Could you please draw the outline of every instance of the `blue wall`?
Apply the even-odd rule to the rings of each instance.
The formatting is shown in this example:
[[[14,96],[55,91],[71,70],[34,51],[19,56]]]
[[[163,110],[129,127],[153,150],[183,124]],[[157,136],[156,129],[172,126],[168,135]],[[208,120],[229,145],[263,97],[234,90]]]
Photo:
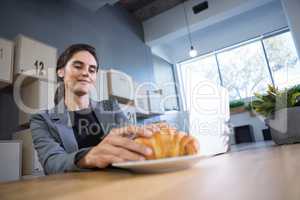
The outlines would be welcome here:
[[[0,15],[0,36],[12,40],[20,33],[36,39],[58,48],[59,53],[72,43],[89,43],[96,47],[98,52],[102,68],[115,68],[126,72],[139,82],[146,81],[154,81],[152,55],[149,47],[144,44],[142,24],[138,22],[124,9],[118,5],[114,6],[107,5],[95,12],[93,12],[75,3],[75,1],[67,0],[1,0]]]
[[[165,110],[177,110],[179,109],[178,98],[180,97],[176,97],[177,95],[177,89],[175,85],[176,84],[175,82],[173,65],[171,64],[159,57],[154,55],[153,57],[154,67],[154,72],[156,80],[157,86],[163,90],[164,106]]]

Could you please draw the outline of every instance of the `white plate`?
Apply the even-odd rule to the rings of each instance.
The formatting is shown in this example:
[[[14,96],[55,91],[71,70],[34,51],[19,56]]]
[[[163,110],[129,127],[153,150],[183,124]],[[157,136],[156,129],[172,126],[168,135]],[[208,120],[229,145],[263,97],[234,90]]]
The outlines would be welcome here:
[[[208,156],[196,155],[192,155],[190,156],[184,156],[169,158],[155,160],[137,161],[133,161],[120,163],[116,163],[112,164],[112,166],[120,168],[128,169],[135,172],[146,173],[154,173],[167,172],[185,169],[190,167],[192,166],[202,159],[206,158]]]

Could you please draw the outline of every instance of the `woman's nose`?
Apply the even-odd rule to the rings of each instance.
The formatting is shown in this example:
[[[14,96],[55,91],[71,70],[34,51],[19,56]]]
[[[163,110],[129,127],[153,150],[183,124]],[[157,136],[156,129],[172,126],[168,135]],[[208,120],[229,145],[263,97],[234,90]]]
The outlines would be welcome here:
[[[83,76],[89,76],[89,72],[88,68],[86,68],[82,70],[81,73]]]

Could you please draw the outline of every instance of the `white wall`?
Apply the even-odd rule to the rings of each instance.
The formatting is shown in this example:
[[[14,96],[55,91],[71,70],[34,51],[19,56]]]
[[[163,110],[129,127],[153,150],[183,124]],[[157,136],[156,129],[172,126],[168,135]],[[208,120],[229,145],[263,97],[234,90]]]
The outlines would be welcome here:
[[[298,0],[281,0],[288,23],[292,33],[296,48],[298,53],[298,57],[300,57],[300,1]]]
[[[200,55],[216,50],[257,37],[263,34],[277,30],[288,26],[284,12],[280,1],[272,1],[272,2],[260,7],[229,19],[197,31],[193,33],[194,46],[198,51]],[[173,63],[176,63],[184,60],[189,59],[188,51],[189,49],[189,43],[186,35],[185,36],[172,40],[162,45],[164,46],[168,46],[168,50],[164,54],[168,54]]]
[[[254,117],[249,114],[249,112],[244,112],[242,113],[234,114],[230,116],[230,122],[232,125],[234,127],[246,125],[250,125],[253,127],[253,131],[256,143],[258,141],[262,141],[264,140],[262,130],[267,128],[262,118],[256,116]]]
[[[169,46],[165,45],[158,45],[160,46],[155,46],[151,48],[151,50],[153,54],[162,58],[168,62],[171,63],[173,63],[173,60],[170,53],[172,51]]]
[[[187,11],[192,31],[199,30],[237,15],[265,4],[274,0],[228,0],[224,1],[216,0],[208,0],[209,8],[201,13],[195,15],[192,10],[192,7],[204,1],[202,0],[188,0],[186,4]],[[184,15],[183,3],[173,8],[144,22],[143,24],[145,32],[145,42],[151,46],[157,45],[172,39],[182,36],[186,34],[186,27]]]
[[[287,24],[283,10],[280,1],[276,1],[258,8],[222,22],[198,31],[194,33],[194,46],[198,51],[200,55],[209,52],[233,45],[259,36],[266,33],[274,31],[287,26]],[[189,49],[188,43],[185,36],[176,40],[170,43],[170,48],[173,49],[172,55],[175,62],[178,62],[189,58],[188,55],[187,49]],[[178,48],[179,45],[182,48]]]

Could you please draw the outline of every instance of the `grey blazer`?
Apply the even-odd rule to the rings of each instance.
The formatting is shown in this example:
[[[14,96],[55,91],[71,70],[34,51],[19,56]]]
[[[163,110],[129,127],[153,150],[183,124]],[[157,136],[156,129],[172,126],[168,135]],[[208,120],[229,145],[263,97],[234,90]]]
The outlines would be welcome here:
[[[91,149],[89,148],[78,149],[77,142],[73,132],[69,115],[63,100],[59,104],[52,109],[43,111],[37,114],[31,115],[30,124],[34,146],[37,151],[40,163],[42,164],[45,174],[60,173],[74,171],[85,171],[85,169],[79,168],[75,163]],[[91,100],[90,105],[94,112],[98,120],[105,135],[107,135],[112,128],[124,126],[128,125],[129,121],[121,110],[116,101],[112,100],[97,102]]]

